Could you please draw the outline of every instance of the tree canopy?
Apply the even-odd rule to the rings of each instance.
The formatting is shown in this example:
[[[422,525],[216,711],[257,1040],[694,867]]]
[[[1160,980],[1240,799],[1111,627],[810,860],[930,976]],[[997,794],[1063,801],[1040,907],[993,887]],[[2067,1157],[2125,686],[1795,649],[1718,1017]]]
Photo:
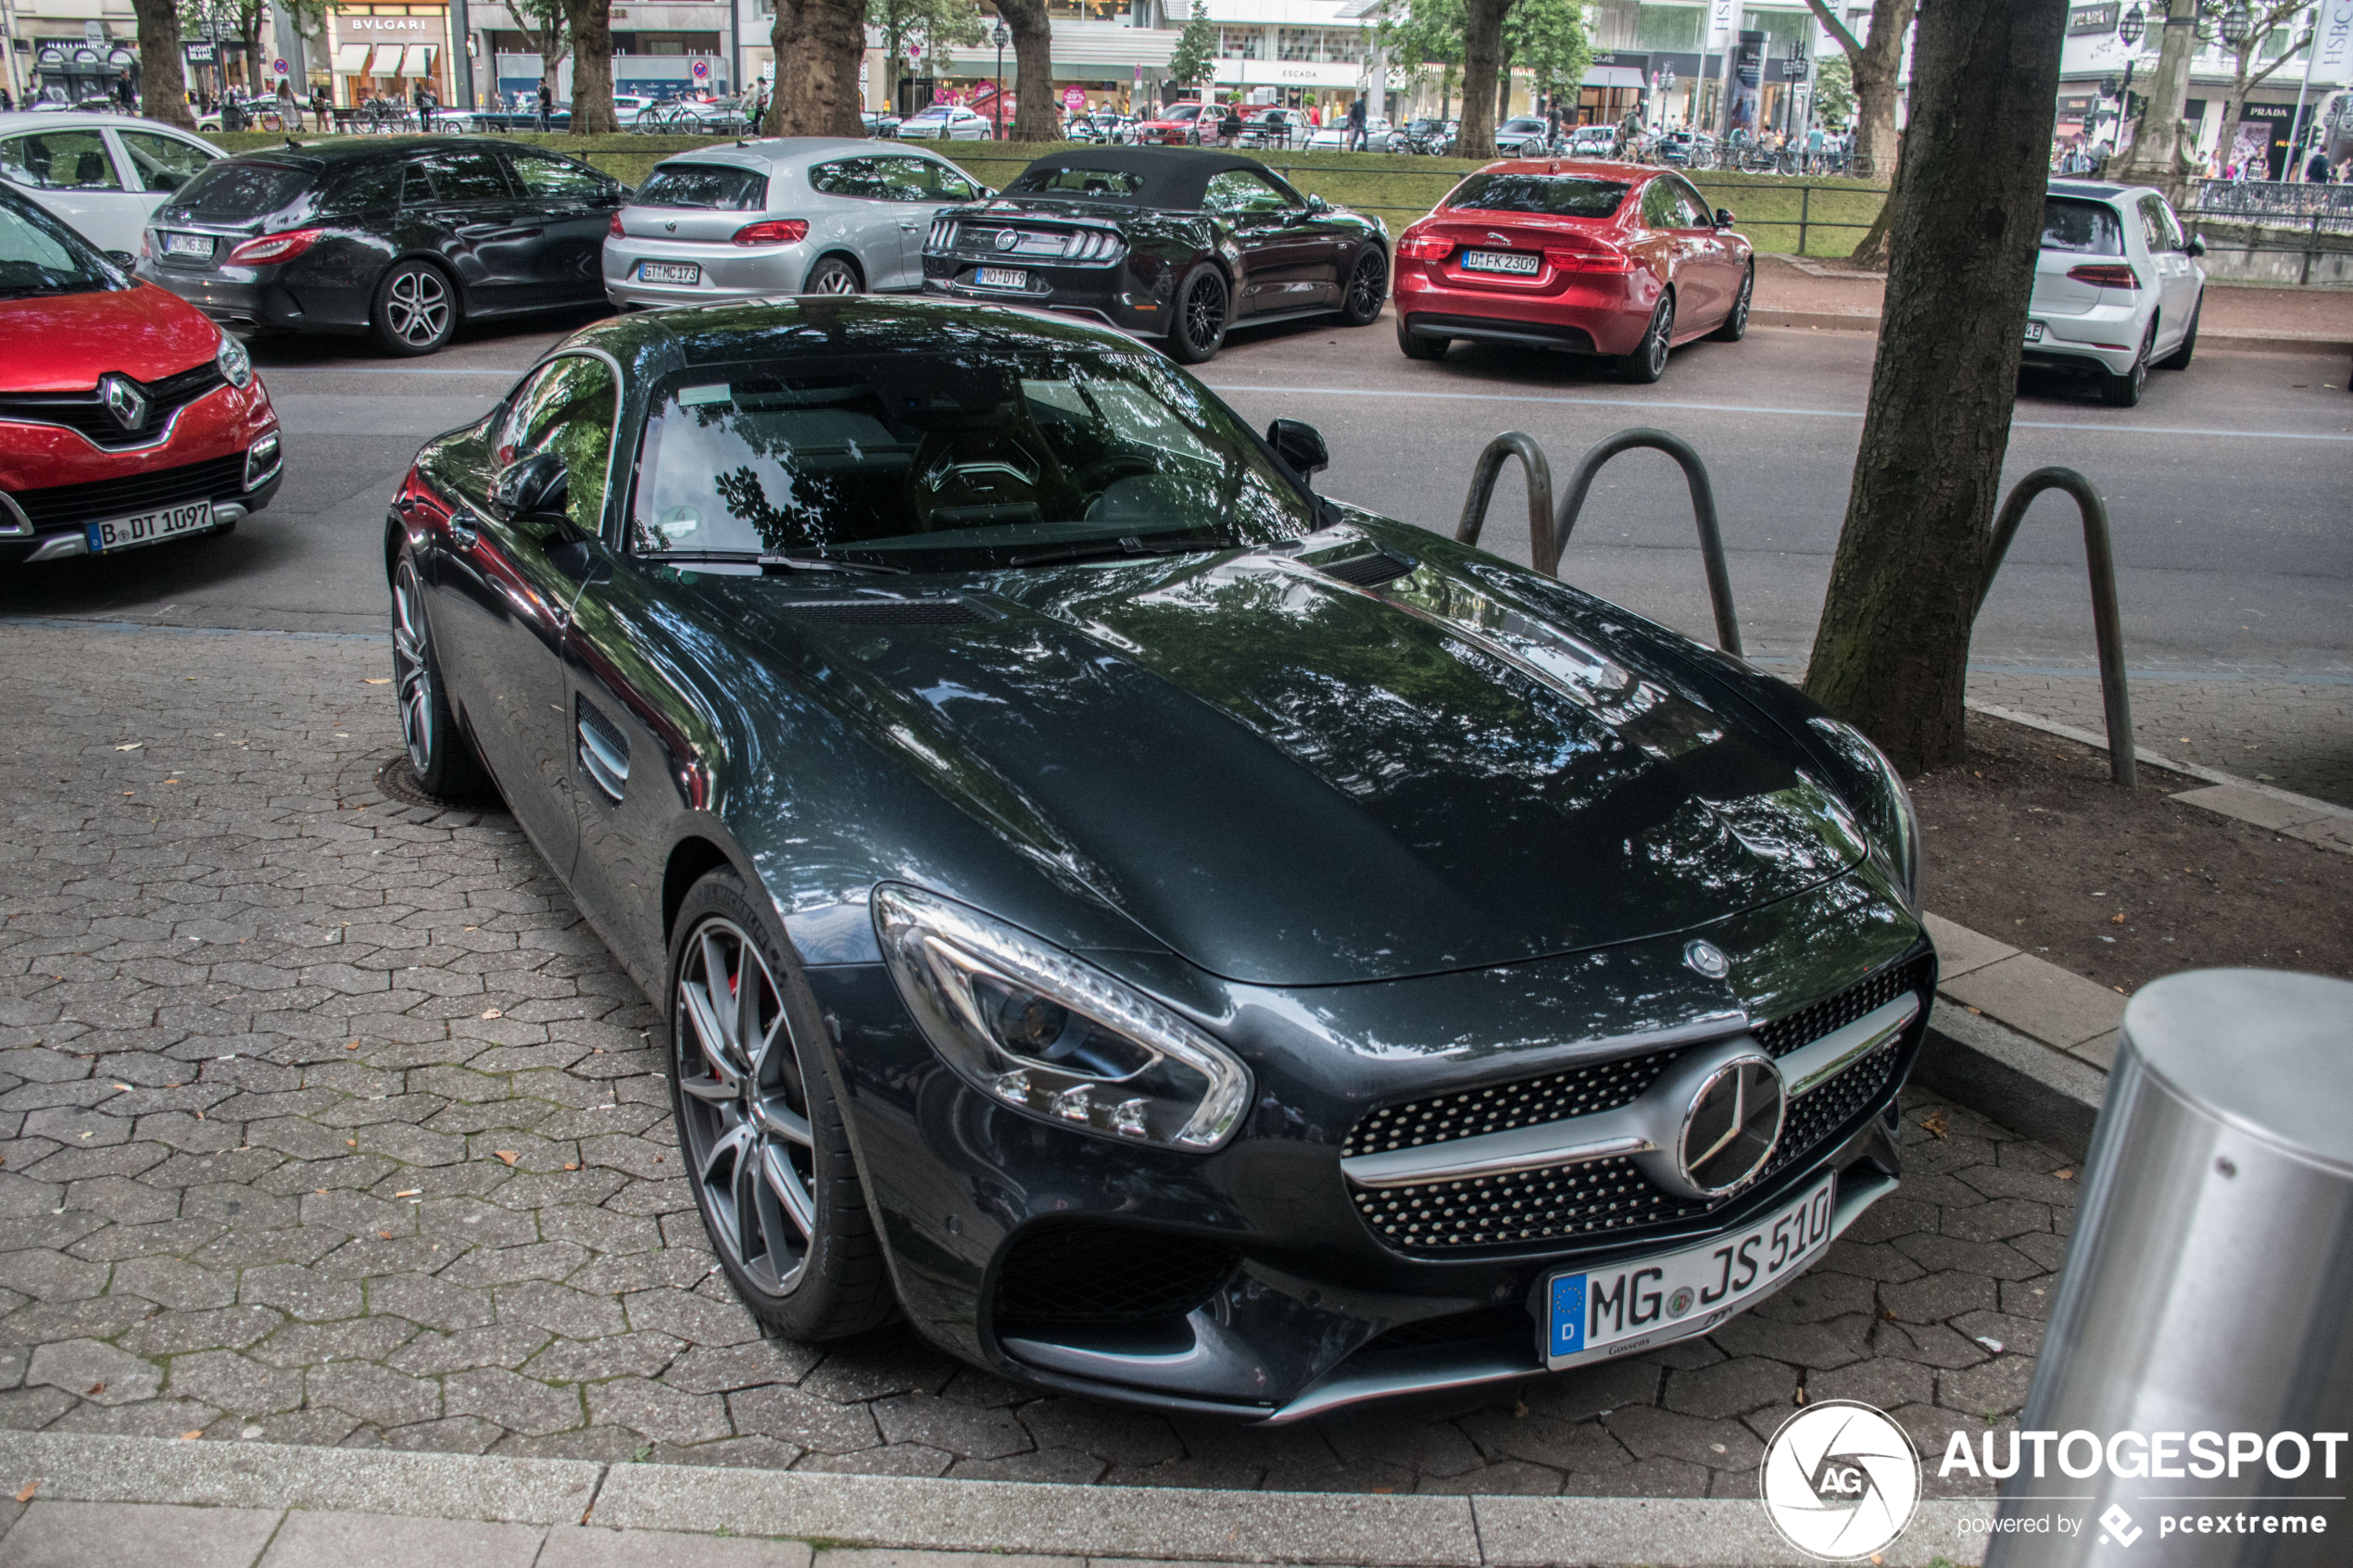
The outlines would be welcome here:
[[[1507,59],[1513,68],[1528,70],[1539,94],[1572,93],[1582,82],[1593,53],[1587,31],[1584,0],[1517,0],[1504,20],[1504,33]]]
[[[1216,31],[1207,13],[1205,0],[1195,0],[1192,14],[1179,37],[1166,69],[1166,82],[1176,87],[1190,87],[1210,80],[1214,74],[1214,60],[1217,39]]]

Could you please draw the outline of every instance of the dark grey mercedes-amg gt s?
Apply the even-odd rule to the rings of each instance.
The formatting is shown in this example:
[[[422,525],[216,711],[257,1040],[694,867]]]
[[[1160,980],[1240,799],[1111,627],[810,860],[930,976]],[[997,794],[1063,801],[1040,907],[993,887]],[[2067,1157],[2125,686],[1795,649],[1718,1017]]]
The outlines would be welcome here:
[[[1322,438],[1289,420],[1257,435],[1188,373],[1110,330],[999,307],[816,296],[640,314],[565,339],[483,420],[425,446],[387,517],[397,684],[409,756],[428,788],[456,793],[489,775],[588,916],[670,1020],[674,1110],[702,1215],[742,1299],[788,1336],[837,1336],[902,1310],[922,1335],[1010,1378],[1139,1404],[1281,1422],[1381,1395],[1526,1376],[1703,1334],[1801,1273],[1896,1178],[1895,1098],[1921,1038],[1936,963],[1915,906],[1917,844],[1904,787],[1873,747],[1780,682],[1540,574],[1314,493]]]

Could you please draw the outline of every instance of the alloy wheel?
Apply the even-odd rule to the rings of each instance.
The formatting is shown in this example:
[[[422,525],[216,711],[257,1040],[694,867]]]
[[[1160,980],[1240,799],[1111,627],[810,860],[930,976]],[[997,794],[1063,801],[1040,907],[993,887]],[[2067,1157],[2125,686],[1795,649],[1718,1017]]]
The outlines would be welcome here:
[[[421,589],[413,565],[403,558],[396,576],[393,593],[393,635],[396,691],[404,742],[411,764],[422,776],[431,769],[435,736],[434,676],[429,655],[429,631],[424,616]]]
[[[844,295],[857,294],[859,290],[857,279],[848,267],[837,260],[822,266],[812,282],[810,292],[824,295]]]
[[[1368,321],[1378,312],[1384,298],[1388,281],[1385,262],[1378,249],[1368,247],[1359,261],[1351,278],[1347,305],[1351,319]]]
[[[1654,378],[1662,374],[1668,359],[1671,344],[1673,314],[1670,303],[1664,301],[1655,313],[1643,350]]]
[[[1735,332],[1744,332],[1751,308],[1755,274],[1753,268],[1744,273],[1732,318]]]
[[[1215,342],[1223,324],[1225,302],[1223,285],[1214,275],[1204,273],[1188,292],[1184,303],[1183,329],[1191,346],[1202,354]]]
[[[385,309],[392,334],[407,345],[422,347],[438,341],[448,330],[451,307],[448,291],[438,273],[428,268],[413,267],[395,276],[387,291]]]
[[[684,1110],[682,1127],[689,1173],[700,1185],[712,1232],[741,1272],[772,1295],[791,1289],[806,1262],[815,1232],[814,1149],[806,1092],[779,985],[745,929],[723,915],[706,917],[686,944],[673,1011],[673,1064]]]

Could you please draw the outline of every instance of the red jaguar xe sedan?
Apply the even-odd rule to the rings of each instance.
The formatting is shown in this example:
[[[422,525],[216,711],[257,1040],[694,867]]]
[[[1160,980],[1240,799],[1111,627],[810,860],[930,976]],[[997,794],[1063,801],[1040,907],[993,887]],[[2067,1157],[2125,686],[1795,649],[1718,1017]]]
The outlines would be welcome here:
[[[1617,162],[1509,158],[1468,175],[1429,215],[1408,227],[1397,243],[1394,290],[1399,346],[1410,358],[1437,359],[1458,339],[1504,343],[1611,358],[1626,380],[1652,383],[1663,374],[1672,346],[1704,335],[1737,342],[1746,331],[1755,272],[1750,245],[1732,230],[1730,211],[1710,212],[1699,193],[1678,172]]]
[[[70,228],[17,193],[0,185],[0,567],[132,548],[175,538],[225,531],[270,500],[283,475],[278,418],[244,347],[176,294],[132,278],[128,265],[98,251]]]

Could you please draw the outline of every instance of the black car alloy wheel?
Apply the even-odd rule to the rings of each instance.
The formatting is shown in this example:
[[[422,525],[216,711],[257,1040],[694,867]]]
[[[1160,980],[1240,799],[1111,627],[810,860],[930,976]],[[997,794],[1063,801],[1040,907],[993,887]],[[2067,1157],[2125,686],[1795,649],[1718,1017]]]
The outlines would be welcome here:
[[[734,1286],[758,1314],[794,1338],[825,1338],[871,1327],[893,1304],[844,1129],[823,1065],[803,1056],[799,1041],[824,1037],[812,1000],[734,872],[721,870],[698,882],[681,909],[672,962],[673,1097],[684,1160],[709,1235]]]
[[[1180,363],[1198,363],[1211,358],[1221,345],[1226,330],[1228,295],[1224,276],[1214,266],[1202,262],[1179,285],[1168,343],[1170,356]]]
[[[1717,341],[1740,342],[1744,336],[1751,312],[1755,277],[1755,268],[1753,260],[1745,270],[1731,310],[1724,321],[1712,335]]]
[[[1621,358],[1619,364],[1622,378],[1629,382],[1646,384],[1657,382],[1664,373],[1671,346],[1675,316],[1674,298],[1671,292],[1663,292],[1641,343],[1633,353]]]
[[[396,569],[392,597],[392,628],[396,694],[406,750],[419,784],[428,794],[460,797],[480,791],[487,781],[447,700],[426,617],[421,581],[412,558],[404,551]]]
[[[1343,303],[1342,317],[1344,324],[1354,326],[1368,325],[1378,318],[1384,304],[1388,287],[1388,269],[1385,256],[1377,245],[1367,245],[1353,270]]]
[[[448,341],[458,320],[458,304],[453,285],[441,270],[429,262],[407,259],[389,268],[378,284],[371,318],[371,334],[380,347],[396,355],[414,356],[434,352]]]

